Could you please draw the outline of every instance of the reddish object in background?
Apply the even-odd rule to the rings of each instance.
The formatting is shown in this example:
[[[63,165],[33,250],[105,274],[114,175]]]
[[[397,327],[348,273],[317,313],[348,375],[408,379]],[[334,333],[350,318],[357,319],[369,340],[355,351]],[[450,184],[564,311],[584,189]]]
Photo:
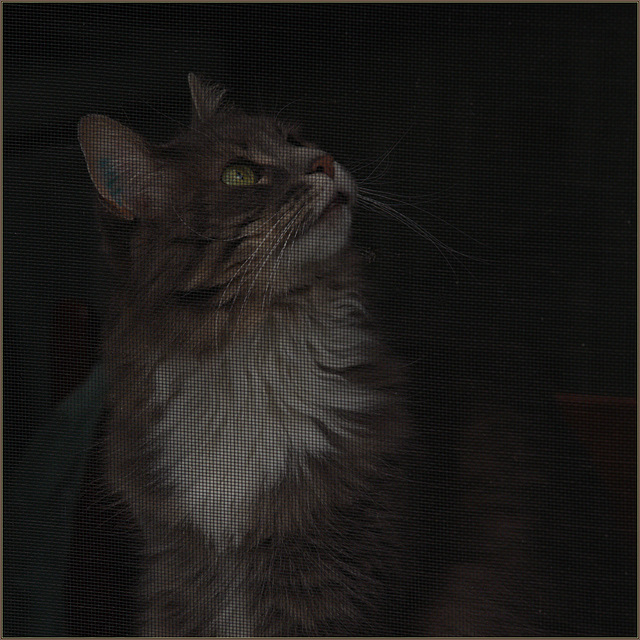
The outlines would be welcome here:
[[[635,398],[569,394],[555,394],[563,416],[570,428],[575,432],[587,449],[593,462],[606,485],[622,530],[625,535],[634,546],[636,541],[637,507],[637,403]]]

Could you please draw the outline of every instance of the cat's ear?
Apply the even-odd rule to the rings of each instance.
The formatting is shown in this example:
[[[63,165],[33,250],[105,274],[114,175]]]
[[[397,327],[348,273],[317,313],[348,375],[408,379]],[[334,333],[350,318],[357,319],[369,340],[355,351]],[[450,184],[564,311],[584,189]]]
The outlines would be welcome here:
[[[193,107],[192,126],[198,122],[205,122],[213,116],[219,107],[226,90],[218,85],[207,83],[194,74],[190,72],[188,79],[192,100]]]
[[[160,178],[155,166],[150,148],[143,138],[118,122],[102,115],[90,115],[81,119],[78,129],[79,139],[92,180],[101,197],[111,205],[117,214],[126,219],[134,219],[141,214],[153,193],[161,189]]]

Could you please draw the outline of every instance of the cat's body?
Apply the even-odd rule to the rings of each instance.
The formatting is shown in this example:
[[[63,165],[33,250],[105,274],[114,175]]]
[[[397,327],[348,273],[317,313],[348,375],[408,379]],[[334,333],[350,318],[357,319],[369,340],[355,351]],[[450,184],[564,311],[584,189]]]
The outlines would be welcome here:
[[[274,305],[249,330],[218,350],[207,339],[176,351],[176,346],[196,324],[203,310],[168,312],[138,331],[127,317],[120,319],[107,344],[107,355],[122,364],[112,364],[114,409],[109,440],[110,479],[131,506],[149,542],[146,553],[152,553],[148,587],[153,603],[148,632],[152,635],[300,635],[365,633],[383,603],[377,582],[396,567],[392,523],[384,524],[393,490],[393,466],[405,420],[393,391],[395,381],[380,363],[362,358],[371,351],[371,336],[360,328],[363,309],[337,278],[336,290],[320,284],[314,296],[305,291],[301,311]],[[357,382],[369,374],[375,379],[374,387]],[[333,353],[325,347],[339,341]]]
[[[432,380],[421,392],[424,442],[412,441],[399,368],[380,343],[363,301],[358,258],[348,240],[356,187],[349,174],[326,153],[300,140],[296,132],[272,119],[253,117],[219,105],[223,93],[190,77],[194,116],[191,127],[166,145],[152,147],[129,129],[103,116],[88,116],[80,124],[80,140],[101,201],[99,213],[107,251],[120,282],[103,349],[111,386],[103,461],[111,488],[127,506],[144,541],[138,633],[155,636],[611,635],[634,628],[628,563],[611,552],[610,529],[585,464],[548,412],[533,410],[509,379],[507,391],[466,404],[461,398],[478,383],[457,375],[457,391],[446,403]],[[505,362],[504,351],[486,361]]]
[[[391,620],[401,569],[397,528],[401,505],[398,463],[407,429],[396,369],[378,341],[361,300],[357,258],[347,244],[355,186],[345,170],[319,149],[286,140],[288,134],[274,121],[218,108],[221,92],[190,79],[196,111],[191,129],[165,147],[153,149],[124,127],[97,115],[82,120],[80,137],[92,175],[104,202],[102,216],[108,250],[121,278],[117,315],[106,335],[105,356],[112,387],[107,443],[107,466],[111,484],[125,500],[145,538],[145,573],[141,594],[147,605],[141,632],[147,635],[367,635],[402,631]]]

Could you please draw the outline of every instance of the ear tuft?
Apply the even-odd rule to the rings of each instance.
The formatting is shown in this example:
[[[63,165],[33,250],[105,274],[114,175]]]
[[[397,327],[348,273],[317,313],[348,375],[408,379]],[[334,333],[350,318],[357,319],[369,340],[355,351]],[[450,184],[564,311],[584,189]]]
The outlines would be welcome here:
[[[226,90],[219,85],[207,83],[193,73],[189,73],[188,79],[192,100],[194,112],[193,114],[192,125],[198,121],[205,122],[211,119],[218,109],[225,94]]]

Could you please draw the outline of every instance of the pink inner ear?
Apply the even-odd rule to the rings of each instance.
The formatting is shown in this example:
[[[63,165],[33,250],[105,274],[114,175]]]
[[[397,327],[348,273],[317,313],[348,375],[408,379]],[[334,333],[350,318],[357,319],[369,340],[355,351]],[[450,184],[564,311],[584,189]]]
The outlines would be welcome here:
[[[128,183],[129,171],[138,160],[141,170],[145,168],[146,158],[143,148],[145,144],[142,138],[119,123],[105,116],[91,115],[82,119],[79,126],[79,137],[92,179],[100,195],[115,208],[117,215],[127,219],[133,219],[131,195]]]

